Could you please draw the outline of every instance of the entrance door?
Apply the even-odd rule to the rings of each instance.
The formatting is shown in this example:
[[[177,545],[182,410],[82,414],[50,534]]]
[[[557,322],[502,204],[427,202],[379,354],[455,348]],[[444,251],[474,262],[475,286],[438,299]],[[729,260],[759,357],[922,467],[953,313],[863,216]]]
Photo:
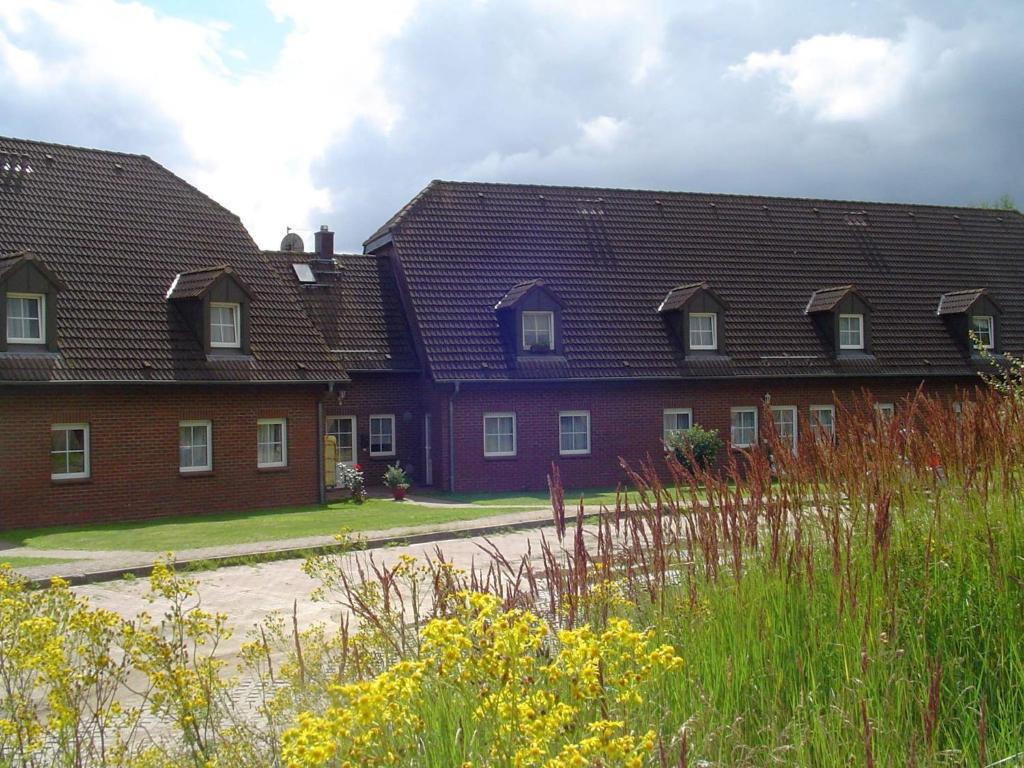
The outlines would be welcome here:
[[[425,484],[429,486],[433,484],[433,471],[431,449],[431,414],[427,413],[424,418],[424,474]]]
[[[352,416],[330,416],[327,421],[327,434],[335,438],[337,449],[337,462],[352,465],[357,462],[356,417]]]

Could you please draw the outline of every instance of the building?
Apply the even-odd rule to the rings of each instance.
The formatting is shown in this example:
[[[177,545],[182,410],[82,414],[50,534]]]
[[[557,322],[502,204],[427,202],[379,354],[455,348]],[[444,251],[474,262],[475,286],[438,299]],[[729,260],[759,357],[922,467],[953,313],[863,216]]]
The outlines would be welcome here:
[[[431,467],[418,478],[456,491],[542,488],[553,461],[569,487],[601,486],[620,480],[619,457],[635,460],[660,454],[665,433],[695,423],[717,429],[735,448],[754,444],[764,435],[763,412],[799,447],[801,425],[834,429],[834,399],[847,402],[869,389],[884,412],[920,385],[955,396],[958,387],[973,387],[984,364],[971,342],[971,328],[995,356],[1024,347],[1024,294],[1019,258],[1024,251],[1024,219],[1018,212],[946,207],[664,192],[434,181],[366,241],[365,253],[389,261],[422,371],[420,394],[402,396],[424,408],[411,421],[430,425],[414,464]]]
[[[4,528],[311,504],[325,498],[325,436],[342,461],[361,464],[371,485],[397,460],[419,484],[455,491],[542,489],[554,461],[568,487],[608,486],[623,478],[618,460],[660,455],[666,433],[697,423],[720,431],[734,449],[763,440],[767,416],[798,451],[807,428],[835,430],[835,405],[870,390],[884,412],[922,385],[957,399],[987,363],[972,343],[971,331],[995,357],[1024,348],[1024,218],[1016,211],[527,185],[432,182],[367,240],[362,254],[335,254],[332,232],[322,227],[309,253],[293,234],[275,251],[259,251],[237,217],[147,157],[0,138],[0,525]]]
[[[0,528],[244,509],[316,502],[323,495],[318,464],[321,407],[331,391],[350,382],[341,364],[237,217],[147,157],[0,138],[0,411]]]

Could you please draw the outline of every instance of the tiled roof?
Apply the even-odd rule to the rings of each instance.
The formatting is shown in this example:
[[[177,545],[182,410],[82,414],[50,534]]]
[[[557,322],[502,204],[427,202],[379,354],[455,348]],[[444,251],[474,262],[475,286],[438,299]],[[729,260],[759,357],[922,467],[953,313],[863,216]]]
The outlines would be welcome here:
[[[333,262],[317,261],[312,253],[274,251],[265,253],[284,282],[303,305],[312,322],[318,326],[332,351],[349,371],[409,371],[420,370],[403,310],[390,259],[385,256],[338,254]],[[291,265],[298,263],[309,264],[316,279],[315,283],[300,283]]]
[[[30,250],[65,286],[57,301],[57,355],[0,352],[0,381],[313,381],[345,380],[345,373],[299,305],[252,240],[237,217],[148,157],[0,137],[0,254]],[[208,358],[182,315],[166,297],[176,274],[228,264],[238,280],[252,289],[250,356],[232,360]]]
[[[550,378],[771,376],[776,375],[972,375],[975,371],[935,310],[942,294],[982,284],[1003,309],[1001,339],[1007,351],[1024,350],[1024,218],[1018,212],[945,207],[665,192],[435,181],[379,231],[391,236],[432,375],[439,380],[510,379],[525,375],[504,353],[495,305],[513,285],[539,278],[563,300],[564,362]],[[667,322],[655,311],[672,288],[706,281],[728,306],[724,332],[725,354],[714,359],[684,359]],[[852,285],[872,309],[872,356],[836,360],[805,311],[812,293],[825,287]]]
[[[658,312],[669,312],[681,309],[693,296],[703,290],[707,290],[709,286],[704,282],[678,286],[671,289],[666,295],[658,307]]]
[[[532,290],[543,286],[543,282],[535,279],[515,284],[494,306],[495,310],[514,307],[525,296]]]
[[[234,271],[230,265],[223,264],[215,266],[191,270],[179,273],[175,277],[167,293],[167,298],[173,300],[199,298],[205,295],[220,277],[231,274],[235,281],[245,292],[251,296],[251,291],[234,275]]]
[[[942,315],[963,313],[970,309],[980,297],[986,293],[985,289],[967,289],[969,290],[952,291],[942,295],[938,305],[937,314]]]
[[[811,296],[806,307],[805,312],[809,314],[821,312],[830,312],[849,294],[854,291],[854,286],[850,285],[818,289]]]

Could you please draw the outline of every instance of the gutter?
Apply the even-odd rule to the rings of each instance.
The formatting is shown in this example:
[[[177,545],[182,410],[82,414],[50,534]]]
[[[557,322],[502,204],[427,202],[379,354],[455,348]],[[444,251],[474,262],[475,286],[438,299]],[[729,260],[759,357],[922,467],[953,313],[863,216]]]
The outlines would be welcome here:
[[[449,396],[448,409],[449,457],[449,492],[455,492],[455,443],[454,420],[454,399],[459,394],[461,382],[455,380],[453,393]]]
[[[772,379],[797,379],[894,378],[976,378],[983,370],[979,369],[971,372],[950,373],[866,372],[797,374],[772,373],[744,374],[729,374],[698,376],[596,377],[556,378],[541,378],[517,379],[513,378],[471,379],[437,379],[434,383],[443,384],[498,384],[503,385],[520,384],[580,383],[681,381],[690,382]]]

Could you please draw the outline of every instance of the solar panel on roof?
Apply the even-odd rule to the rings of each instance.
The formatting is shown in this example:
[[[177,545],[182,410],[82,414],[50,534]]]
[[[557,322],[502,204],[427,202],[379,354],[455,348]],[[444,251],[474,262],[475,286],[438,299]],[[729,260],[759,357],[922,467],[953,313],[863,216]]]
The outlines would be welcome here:
[[[315,283],[316,281],[315,277],[309,265],[304,263],[296,263],[291,265],[300,283]]]

